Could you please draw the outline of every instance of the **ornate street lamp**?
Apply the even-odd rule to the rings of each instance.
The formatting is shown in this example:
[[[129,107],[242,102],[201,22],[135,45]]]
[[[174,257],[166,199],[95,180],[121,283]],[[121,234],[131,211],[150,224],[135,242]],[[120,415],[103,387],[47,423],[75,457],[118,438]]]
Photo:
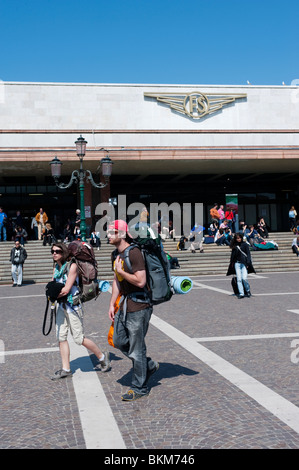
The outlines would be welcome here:
[[[82,236],[82,240],[86,242],[86,231],[85,208],[84,194],[85,184],[85,179],[91,183],[93,187],[101,189],[107,186],[112,172],[112,162],[108,155],[100,161],[100,166],[106,183],[95,183],[91,171],[83,169],[83,159],[85,155],[87,142],[81,135],[75,143],[76,147],[76,151],[79,158],[80,164],[79,170],[75,170],[72,172],[70,180],[67,184],[58,182],[61,175],[61,170],[62,162],[56,157],[50,162],[51,168],[51,173],[57,187],[61,189],[68,189],[75,183],[79,183],[80,201],[80,205],[81,219],[80,228]]]

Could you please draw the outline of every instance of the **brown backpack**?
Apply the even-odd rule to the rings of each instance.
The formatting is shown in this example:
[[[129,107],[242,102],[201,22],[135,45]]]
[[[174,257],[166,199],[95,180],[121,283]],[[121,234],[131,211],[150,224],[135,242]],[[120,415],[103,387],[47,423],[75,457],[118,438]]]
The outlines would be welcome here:
[[[85,242],[75,240],[68,245],[68,249],[71,256],[72,257],[71,262],[75,262],[77,266],[79,275],[79,279],[80,297],[81,302],[85,302],[98,297],[100,292],[97,278],[98,274],[97,263],[92,246]]]

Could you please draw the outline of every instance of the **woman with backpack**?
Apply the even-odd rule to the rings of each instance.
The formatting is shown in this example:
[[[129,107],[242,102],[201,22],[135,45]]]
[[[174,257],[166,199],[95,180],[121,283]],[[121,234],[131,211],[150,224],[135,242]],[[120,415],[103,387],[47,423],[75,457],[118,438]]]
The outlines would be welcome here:
[[[255,272],[252,264],[249,246],[243,239],[243,233],[235,233],[231,242],[230,246],[232,250],[231,255],[229,267],[226,275],[236,274],[237,278],[237,285],[239,293],[237,296],[238,299],[242,299],[246,296],[247,297],[251,297],[250,286],[247,279],[249,273]]]
[[[108,351],[103,353],[93,341],[85,337],[83,326],[83,311],[81,302],[78,301],[79,295],[79,276],[77,264],[68,262],[70,254],[67,246],[63,243],[54,243],[51,250],[54,264],[53,280],[64,285],[59,295],[57,300],[59,304],[56,316],[56,331],[62,362],[62,368],[56,372],[50,379],[55,380],[72,376],[70,366],[70,350],[67,338],[70,331],[76,344],[84,346],[95,354],[99,361],[102,372],[107,372],[110,368],[110,360]]]

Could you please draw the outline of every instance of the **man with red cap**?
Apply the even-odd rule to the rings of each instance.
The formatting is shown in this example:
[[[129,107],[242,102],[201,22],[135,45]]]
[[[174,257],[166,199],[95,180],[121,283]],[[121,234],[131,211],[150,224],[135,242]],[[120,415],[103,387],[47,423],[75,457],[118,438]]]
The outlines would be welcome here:
[[[152,312],[152,308],[144,294],[144,287],[146,284],[146,276],[145,263],[141,252],[137,246],[129,250],[129,258],[132,268],[130,271],[124,259],[125,251],[130,245],[132,238],[128,230],[127,222],[120,220],[116,220],[108,226],[108,242],[116,248],[114,256],[112,257],[114,274],[111,299],[109,309],[109,319],[114,322],[114,333],[113,338],[114,346],[122,351],[122,353],[132,360],[133,369],[131,389],[120,398],[125,401],[133,401],[137,399],[149,395],[149,390],[147,384],[151,375],[158,370],[159,364],[146,356],[146,351],[145,338],[148,328]],[[116,301],[121,296],[123,297],[117,312],[115,307]],[[137,294],[139,302],[135,301]]]

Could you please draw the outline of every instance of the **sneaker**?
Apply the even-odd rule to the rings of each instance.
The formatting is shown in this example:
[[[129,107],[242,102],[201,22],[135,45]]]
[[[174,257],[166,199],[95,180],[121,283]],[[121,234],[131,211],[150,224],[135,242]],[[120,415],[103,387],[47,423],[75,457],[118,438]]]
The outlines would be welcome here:
[[[15,282],[12,286],[12,287],[16,287],[17,285]]]
[[[72,373],[70,370],[69,372],[62,369],[56,371],[54,375],[54,376],[51,377],[51,380],[55,380],[62,379],[68,377],[72,377]]]
[[[145,396],[148,396],[149,394],[149,392],[148,392],[144,394],[140,394],[136,392],[132,391],[134,390],[130,390],[120,398],[124,401],[134,401]]]
[[[100,367],[101,365],[101,370],[102,372],[106,372],[110,370],[111,368],[110,357],[110,353],[108,352],[104,352],[104,360],[100,361],[99,360]]]
[[[240,299],[244,299],[244,295],[237,295],[237,298]]]
[[[158,371],[159,367],[159,363],[158,362],[154,363],[156,364],[154,368],[151,370],[147,370],[147,374],[146,381],[147,382],[152,375],[157,371]]]

